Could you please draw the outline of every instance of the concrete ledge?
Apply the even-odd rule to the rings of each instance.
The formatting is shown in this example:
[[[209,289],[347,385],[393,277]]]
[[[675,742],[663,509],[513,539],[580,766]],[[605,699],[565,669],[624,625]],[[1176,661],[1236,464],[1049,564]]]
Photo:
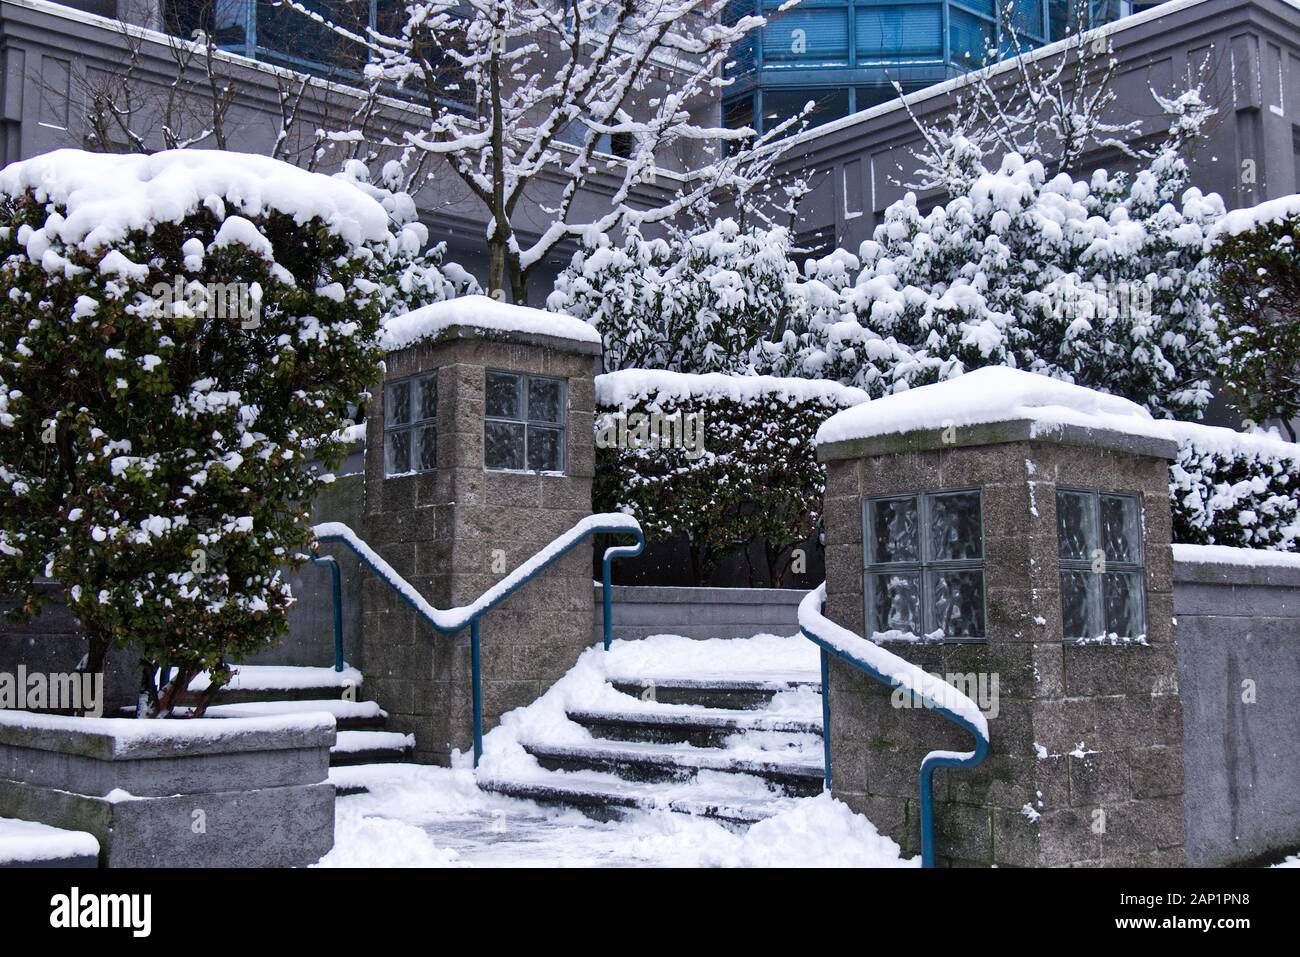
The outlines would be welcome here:
[[[333,846],[334,789],[327,781],[330,748],[335,742],[334,717],[326,713],[267,718],[139,721],[130,719],[84,719],[23,712],[0,712],[0,815],[91,834],[100,842],[99,863],[111,867],[162,866],[302,866],[315,862]]]
[[[598,356],[602,354],[602,344],[595,342],[587,342],[549,335],[508,330],[487,329],[482,327],[463,325],[452,325],[443,330],[435,337],[405,345],[402,349],[460,339],[479,340],[521,345],[529,345],[572,354]]]
[[[634,640],[657,634],[670,634],[699,639],[748,637],[759,633],[793,634],[798,631],[797,606],[807,592],[798,589],[643,586],[614,586],[613,591],[612,637],[621,640]],[[601,640],[603,623],[602,589],[598,584],[593,591],[593,614],[594,640]]]
[[[1241,585],[1289,588],[1300,588],[1300,565],[1288,563],[1270,564],[1244,564],[1190,560],[1180,555],[1181,546],[1175,545],[1173,576],[1174,584]],[[1279,553],[1280,558],[1298,558],[1292,553]]]
[[[239,720],[236,724],[229,719],[205,719],[146,721],[106,718],[80,718],[20,711],[0,711],[0,745],[77,755],[100,760],[141,759],[319,748],[333,745],[335,730],[333,717],[325,713]]]
[[[954,426],[950,441],[945,441],[945,429],[927,429],[904,433],[897,433],[823,444],[817,447],[817,461],[825,462],[893,454],[1022,442],[1041,442],[1115,451],[1170,460],[1177,457],[1178,444],[1172,440],[1071,425],[1048,425],[1037,420],[1021,419],[994,423]]]
[[[683,604],[748,604],[797,606],[808,593],[803,589],[695,587],[665,586],[612,586],[612,600],[615,605],[622,604],[668,603]],[[603,599],[603,587],[598,583],[595,587],[595,599],[599,604]]]

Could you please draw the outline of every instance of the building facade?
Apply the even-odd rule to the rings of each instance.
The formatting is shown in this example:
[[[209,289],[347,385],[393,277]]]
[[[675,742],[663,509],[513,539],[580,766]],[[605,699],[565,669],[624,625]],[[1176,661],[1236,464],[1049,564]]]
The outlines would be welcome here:
[[[1110,85],[1116,96],[1110,121],[1139,124],[1129,145],[1152,146],[1166,133],[1167,119],[1151,94],[1185,90],[1189,77],[1199,75],[1204,81],[1204,93],[1217,112],[1206,127],[1206,137],[1188,157],[1193,186],[1221,195],[1228,209],[1243,207],[1300,191],[1300,4],[1294,0],[1175,0],[1145,8],[1098,28],[1097,35],[1109,39],[1119,66]],[[913,152],[924,142],[904,104],[898,98],[797,133],[782,161],[782,174],[811,173],[813,190],[804,207],[798,244],[816,254],[837,245],[854,253],[915,179]],[[908,106],[920,121],[940,123],[953,109],[964,80],[958,76],[908,96]],[[1121,169],[1132,163],[1116,148],[1090,152],[1075,175],[1083,177],[1096,168]],[[1027,54],[1028,58],[1060,56],[1065,45],[1056,42]],[[920,195],[921,205],[943,197]],[[1014,65],[1007,62],[993,69],[1010,71]]]
[[[896,99],[898,88],[910,93],[960,75],[1014,49],[1032,50],[1065,36],[1074,26],[1094,27],[1132,13],[1131,0],[1016,0],[1013,6],[994,0],[807,0],[786,11],[778,0],[734,0],[726,13],[732,21],[761,12],[769,21],[738,49],[727,73],[734,81],[722,103],[728,127],[751,127],[762,132],[799,113],[808,101],[815,104],[807,120],[813,127]]]

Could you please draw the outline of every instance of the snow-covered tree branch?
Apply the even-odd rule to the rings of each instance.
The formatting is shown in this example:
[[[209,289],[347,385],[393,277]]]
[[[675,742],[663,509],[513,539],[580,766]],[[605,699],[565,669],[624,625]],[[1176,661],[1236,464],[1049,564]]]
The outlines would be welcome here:
[[[707,199],[752,153],[774,139],[714,125],[708,96],[725,83],[720,74],[732,45],[764,21],[753,15],[728,25],[721,22],[725,0],[429,0],[409,3],[393,23],[359,32],[328,21],[296,0],[280,1],[365,49],[371,59],[364,76],[371,90],[417,99],[429,112],[422,128],[406,129],[384,145],[431,160],[424,174],[431,178],[449,171],[487,211],[488,288],[523,302],[532,272],[560,245],[592,234],[672,220]],[[696,158],[671,175],[677,188],[656,188],[661,172],[655,164],[683,155]],[[588,186],[600,182],[601,202],[588,209]],[[525,210],[541,211],[544,222],[525,223]],[[734,147],[719,151],[720,140]]]

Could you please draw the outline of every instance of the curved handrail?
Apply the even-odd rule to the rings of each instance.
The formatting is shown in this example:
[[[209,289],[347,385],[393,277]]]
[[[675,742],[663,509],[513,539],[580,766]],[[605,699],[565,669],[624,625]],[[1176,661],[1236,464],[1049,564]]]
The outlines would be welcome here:
[[[585,518],[533,555],[468,605],[447,609],[437,609],[347,525],[339,522],[327,522],[312,526],[317,540],[312,544],[314,554],[322,543],[339,543],[349,548],[361,562],[388,584],[424,621],[441,634],[454,634],[470,627],[471,641],[474,741],[474,760],[476,767],[482,755],[482,712],[480,646],[480,618],[590,536],[598,534],[632,534],[636,540],[636,546],[616,546],[607,548],[603,563],[604,613],[604,647],[609,648],[611,637],[611,563],[613,558],[637,556],[644,547],[644,535],[636,518],[622,513],[602,513]],[[336,610],[341,608],[341,589],[334,565],[333,584]],[[341,626],[336,623],[336,637]],[[335,623],[342,621],[340,612]],[[341,638],[335,640],[341,649]]]
[[[926,706],[971,733],[975,738],[975,750],[968,752],[932,751],[922,760],[919,777],[922,867],[934,867],[932,777],[936,767],[972,767],[981,763],[988,754],[989,740],[987,719],[972,700],[956,688],[882,647],[859,636],[826,618],[822,613],[826,597],[825,582],[809,592],[800,603],[798,614],[801,633],[821,648],[823,739],[825,759],[825,788],[831,789],[831,733],[829,679],[829,660],[832,655],[890,688],[905,687]]]

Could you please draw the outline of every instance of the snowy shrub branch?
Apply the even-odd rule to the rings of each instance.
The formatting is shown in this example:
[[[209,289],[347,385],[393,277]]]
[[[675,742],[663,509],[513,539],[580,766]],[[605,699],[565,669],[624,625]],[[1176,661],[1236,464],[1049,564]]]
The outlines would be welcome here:
[[[865,393],[831,383],[760,376],[694,375],[631,369],[597,376],[597,468],[594,505],[598,511],[623,511],[635,516],[651,541],[682,537],[688,542],[696,581],[704,584],[725,555],[761,540],[766,551],[771,585],[779,586],[790,567],[793,549],[808,538],[819,522],[825,479],[823,467],[816,461],[814,436],[821,423],[836,411],[865,400]]]
[[[1168,423],[1179,442],[1179,457],[1171,466],[1170,487],[1175,542],[1300,552],[1300,446],[1263,435],[1237,433],[1231,430],[1184,423]]]
[[[1223,335],[1228,346],[1221,371],[1228,386],[1239,396],[1248,415],[1260,423],[1276,419],[1294,442],[1297,437],[1294,421],[1300,414],[1300,195],[1293,195],[1229,214],[1215,231],[1211,246],[1223,319]]]
[[[128,647],[142,660],[142,710],[166,715],[196,672],[210,670],[212,691],[228,680],[230,663],[273,644],[283,632],[292,597],[282,572],[311,542],[306,511],[315,491],[331,478],[308,466],[311,458],[332,464],[345,451],[340,427],[378,375],[378,333],[389,266],[401,252],[384,208],[352,185],[264,157],[204,150],[126,156],[63,150],[9,166],[0,175],[0,273],[9,292],[0,303],[0,589],[19,598],[19,616],[39,612],[38,578],[55,578],[88,641],[85,670],[100,671],[111,646]],[[178,671],[161,694],[154,686],[154,670],[165,661]]]

